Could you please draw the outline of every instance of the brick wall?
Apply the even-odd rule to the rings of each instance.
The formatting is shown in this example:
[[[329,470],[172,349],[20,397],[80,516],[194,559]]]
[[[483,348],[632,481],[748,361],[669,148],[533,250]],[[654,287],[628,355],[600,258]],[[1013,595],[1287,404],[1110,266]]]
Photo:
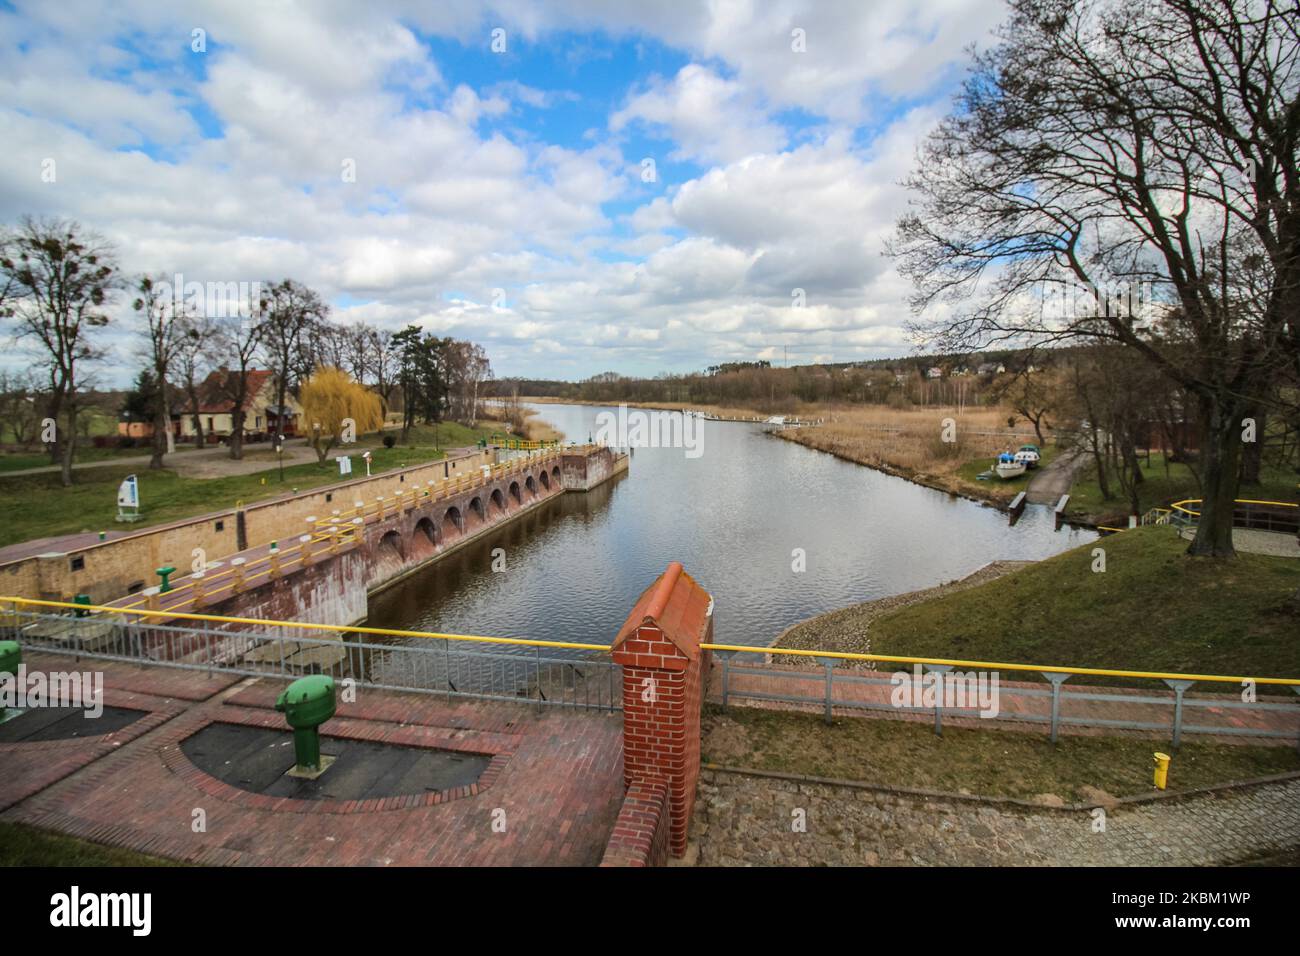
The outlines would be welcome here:
[[[606,867],[632,867],[661,866],[667,862],[669,847],[668,783],[660,778],[638,777],[631,782],[600,865]]]

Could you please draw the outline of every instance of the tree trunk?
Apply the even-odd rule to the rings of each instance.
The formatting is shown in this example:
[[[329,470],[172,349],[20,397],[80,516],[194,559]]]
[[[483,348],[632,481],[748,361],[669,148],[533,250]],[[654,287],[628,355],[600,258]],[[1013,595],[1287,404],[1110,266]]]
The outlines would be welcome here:
[[[232,413],[232,428],[229,446],[229,457],[233,460],[242,460],[242,452],[245,412],[238,410]],[[242,408],[242,399],[238,405]]]
[[[152,451],[149,467],[152,470],[162,469],[164,465],[164,457],[167,447],[167,432],[170,426],[169,405],[165,380],[160,378],[154,420],[154,424],[152,440]]]
[[[1238,469],[1241,449],[1239,418],[1233,406],[1207,399],[1202,402],[1202,419],[1204,423],[1201,453],[1202,481],[1202,501],[1196,534],[1187,552],[1191,555],[1213,557],[1231,557],[1235,555],[1233,543],[1233,514],[1238,488]]]
[[[1253,442],[1243,443],[1241,454],[1241,485],[1258,486],[1260,482],[1263,446],[1265,438],[1266,414],[1263,409],[1255,408],[1246,414],[1255,419],[1255,433]]]
[[[51,466],[61,463],[62,458],[58,424],[62,408],[63,399],[62,395],[56,392],[51,397],[47,405],[47,412],[46,417],[55,423],[55,427],[53,440],[47,444],[47,452],[50,457]]]
[[[72,483],[72,462],[76,439],[76,430],[77,410],[75,401],[67,403],[67,424],[66,433],[61,443],[61,482],[63,487],[70,487]]]

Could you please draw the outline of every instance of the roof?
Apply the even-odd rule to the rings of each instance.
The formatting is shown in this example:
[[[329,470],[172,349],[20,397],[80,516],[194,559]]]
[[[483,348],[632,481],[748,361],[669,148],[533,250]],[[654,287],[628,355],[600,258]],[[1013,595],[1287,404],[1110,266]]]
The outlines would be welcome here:
[[[240,373],[227,369],[216,369],[199,386],[199,414],[214,414],[229,413],[233,411],[234,403],[229,393],[234,390],[225,388],[228,381],[233,383],[234,378]],[[245,374],[247,385],[243,411],[248,412],[253,409],[255,400],[266,385],[274,377],[270,370],[248,370]]]
[[[653,584],[644,591],[616,636],[611,648],[617,648],[644,626],[655,626],[689,659],[696,659],[708,624],[713,604],[711,595],[686,572],[680,562],[672,562]]]

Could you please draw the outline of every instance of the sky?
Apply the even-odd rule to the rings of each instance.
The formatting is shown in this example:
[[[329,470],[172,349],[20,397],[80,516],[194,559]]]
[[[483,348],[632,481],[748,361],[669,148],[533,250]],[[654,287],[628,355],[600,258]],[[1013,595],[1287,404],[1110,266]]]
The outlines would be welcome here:
[[[1006,10],[1000,0],[670,0],[628,0],[184,3],[0,2],[0,222],[13,225],[22,214],[71,218],[115,243],[123,270],[214,284],[298,279],[322,293],[336,322],[364,321],[394,330],[409,324],[485,345],[496,375],[578,380],[603,371],[640,375],[694,371],[724,361],[845,361],[906,355],[909,287],[882,250],[908,198],[901,186],[921,139],[949,109],[973,44],[986,45]],[[128,385],[140,346],[137,319],[122,295],[101,341],[110,355],[99,376],[108,388]],[[22,362],[21,352],[6,348],[0,363]]]

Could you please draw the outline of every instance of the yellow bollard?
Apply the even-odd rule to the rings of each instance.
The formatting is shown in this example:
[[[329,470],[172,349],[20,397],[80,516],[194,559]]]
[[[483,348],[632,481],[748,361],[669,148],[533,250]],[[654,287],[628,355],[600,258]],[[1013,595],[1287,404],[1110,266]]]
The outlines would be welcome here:
[[[1171,759],[1170,755],[1160,752],[1154,752],[1154,786],[1160,790],[1165,790],[1167,782],[1168,770]]]

